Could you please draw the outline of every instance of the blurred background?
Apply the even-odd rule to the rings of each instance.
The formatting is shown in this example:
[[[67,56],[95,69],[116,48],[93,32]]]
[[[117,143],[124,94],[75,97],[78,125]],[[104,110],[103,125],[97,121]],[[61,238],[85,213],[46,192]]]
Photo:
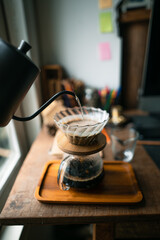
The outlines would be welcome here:
[[[74,90],[80,100],[82,105],[86,105],[95,107],[99,107],[107,111],[112,115],[112,108],[117,107],[122,112],[137,110],[142,114],[131,116],[126,120],[132,121],[139,132],[142,139],[160,139],[160,75],[158,58],[160,54],[160,15],[158,11],[160,7],[160,1],[156,0],[57,0],[0,0],[0,37],[13,45],[17,47],[22,39],[28,42],[33,47],[28,55],[32,60],[41,70],[39,75],[18,110],[16,114],[22,117],[30,115],[34,112],[46,101],[56,93],[62,90]],[[17,173],[31,145],[38,134],[43,124],[49,125],[49,133],[54,136],[55,130],[50,119],[60,107],[72,107],[76,105],[75,100],[71,97],[65,96],[58,100],[46,111],[40,116],[29,122],[23,123],[12,122],[6,127],[0,129],[0,193],[1,203],[0,208],[1,210]]]

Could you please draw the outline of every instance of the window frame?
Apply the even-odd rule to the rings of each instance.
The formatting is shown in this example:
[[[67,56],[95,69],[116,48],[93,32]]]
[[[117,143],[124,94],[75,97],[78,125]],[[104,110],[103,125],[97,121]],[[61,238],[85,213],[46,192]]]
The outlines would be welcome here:
[[[11,153],[8,158],[5,159],[0,168],[0,199],[7,183],[10,179],[14,170],[19,162],[20,162],[22,154],[20,150],[20,147],[16,131],[13,121],[11,121],[6,127],[7,135],[9,139],[9,141],[11,145]]]

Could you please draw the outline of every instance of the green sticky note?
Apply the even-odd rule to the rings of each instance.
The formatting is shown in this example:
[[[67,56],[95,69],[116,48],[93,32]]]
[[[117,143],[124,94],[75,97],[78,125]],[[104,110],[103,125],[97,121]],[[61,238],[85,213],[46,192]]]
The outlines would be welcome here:
[[[100,30],[102,33],[111,32],[113,31],[112,18],[112,13],[110,12],[102,12],[102,14],[101,12],[99,16],[100,26]]]

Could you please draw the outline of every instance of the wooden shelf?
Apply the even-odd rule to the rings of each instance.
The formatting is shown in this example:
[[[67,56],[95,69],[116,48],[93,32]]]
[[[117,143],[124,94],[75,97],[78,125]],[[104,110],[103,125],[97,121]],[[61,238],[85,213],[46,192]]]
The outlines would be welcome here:
[[[42,77],[41,81],[42,85],[42,94],[43,100],[44,102],[48,100],[50,98],[56,93],[60,91],[61,91],[61,81],[63,76],[62,71],[62,70],[61,66],[57,65],[46,65],[42,67]]]
[[[145,9],[136,9],[138,10],[134,10],[128,11],[122,14],[121,15],[119,19],[119,22],[122,23],[127,23],[141,21],[145,21],[150,19],[151,10]]]
[[[122,92],[122,104],[124,108],[129,109],[137,108],[138,104],[138,91],[141,85],[142,81],[143,69],[146,51],[147,42],[148,34],[148,30],[150,15],[151,11],[146,9],[137,9],[135,10],[131,10],[121,14],[119,19],[120,33],[123,40],[122,56],[122,74],[121,78]]]

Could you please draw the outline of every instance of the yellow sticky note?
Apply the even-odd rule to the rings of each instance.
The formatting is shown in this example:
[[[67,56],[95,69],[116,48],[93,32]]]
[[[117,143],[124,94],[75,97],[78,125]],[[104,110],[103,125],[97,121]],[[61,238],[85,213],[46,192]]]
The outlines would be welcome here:
[[[112,0],[99,0],[99,7],[100,9],[111,8],[112,6]]]
[[[100,26],[100,30],[102,33],[111,32],[113,31],[112,18],[112,13],[110,12],[102,12],[102,14],[101,12],[99,16]]]

